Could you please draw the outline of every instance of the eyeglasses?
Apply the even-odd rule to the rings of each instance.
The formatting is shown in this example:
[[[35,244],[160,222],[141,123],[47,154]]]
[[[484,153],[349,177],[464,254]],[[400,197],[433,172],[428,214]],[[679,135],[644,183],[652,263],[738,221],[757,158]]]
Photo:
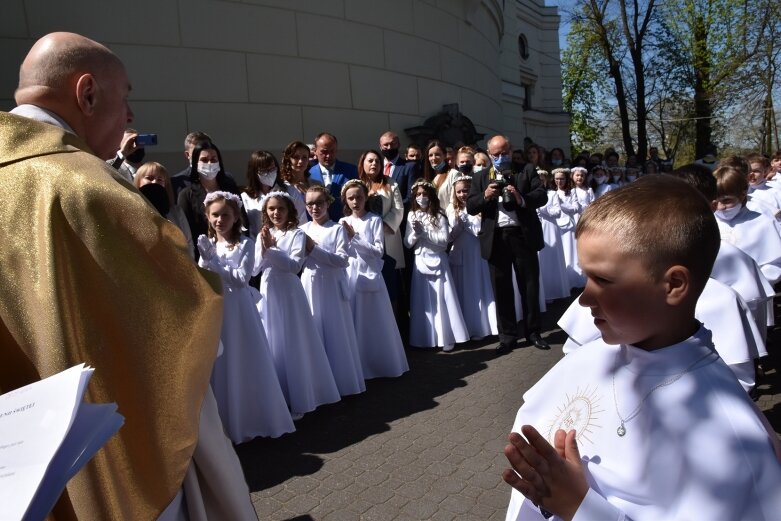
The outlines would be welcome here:
[[[319,199],[317,200],[304,203],[306,207],[309,208],[320,207],[325,206],[326,202],[324,199]]]

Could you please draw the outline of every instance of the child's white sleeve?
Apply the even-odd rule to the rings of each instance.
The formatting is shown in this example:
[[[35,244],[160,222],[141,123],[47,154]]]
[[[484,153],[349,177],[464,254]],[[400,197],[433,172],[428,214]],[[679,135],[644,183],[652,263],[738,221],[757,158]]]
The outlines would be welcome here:
[[[382,258],[384,251],[384,237],[382,225],[382,221],[379,217],[366,223],[363,235],[356,233],[351,240],[352,245],[360,256],[364,258]]]
[[[440,213],[437,226],[429,222],[425,224],[425,241],[430,245],[440,249],[446,248],[450,237],[450,226],[446,217]]]
[[[589,487],[586,495],[577,510],[571,521],[630,521],[627,516],[595,491]]]
[[[266,249],[263,253],[263,267],[273,267],[282,270],[294,273],[298,273],[303,267],[306,236],[303,231],[296,229],[294,233],[294,237],[291,239],[290,250],[286,252],[282,250],[277,246]]]
[[[346,268],[349,263],[349,258],[347,252],[347,246],[346,231],[341,227],[336,231],[335,246],[335,252],[329,252],[317,245],[312,250],[307,257],[315,262],[319,266],[325,266],[337,268]]]
[[[414,229],[413,223],[415,219],[413,211],[408,213],[407,223],[404,240],[404,245],[410,249],[414,249],[418,239],[417,235]]]

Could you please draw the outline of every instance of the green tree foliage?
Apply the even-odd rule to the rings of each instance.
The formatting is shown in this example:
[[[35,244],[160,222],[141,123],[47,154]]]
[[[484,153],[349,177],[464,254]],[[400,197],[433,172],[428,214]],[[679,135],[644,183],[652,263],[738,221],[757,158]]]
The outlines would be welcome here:
[[[776,0],[684,0],[656,3],[652,0],[576,0],[569,16],[572,26],[562,58],[565,108],[573,114],[573,145],[602,142],[611,125],[620,124],[620,140],[627,155],[637,151],[642,160],[648,141],[661,147],[668,158],[690,159],[703,156],[709,144],[751,135],[758,149],[768,151],[779,142],[773,99],[778,93],[776,70],[781,56],[781,47],[775,34],[781,13],[781,3]],[[594,78],[611,79],[609,84]],[[755,131],[745,132],[745,126],[750,126]],[[737,117],[743,126],[735,125]]]
[[[563,103],[564,110],[571,114],[571,144],[573,157],[582,150],[594,147],[599,141],[604,129],[602,118],[608,107],[604,94],[607,90],[605,78],[599,71],[604,65],[598,50],[595,35],[587,30],[587,28],[582,22],[574,21],[567,36],[567,46],[562,52],[562,69]]]

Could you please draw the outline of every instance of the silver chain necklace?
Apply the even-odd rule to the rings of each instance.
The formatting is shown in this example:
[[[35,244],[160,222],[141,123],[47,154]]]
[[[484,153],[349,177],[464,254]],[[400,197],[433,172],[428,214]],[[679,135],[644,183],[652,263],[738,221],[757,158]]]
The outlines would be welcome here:
[[[670,385],[678,380],[687,373],[691,371],[697,364],[712,354],[711,351],[696,360],[683,371],[661,382],[649,390],[628,417],[624,419],[619,410],[615,384],[615,374],[618,370],[618,353],[616,356],[616,364],[612,379],[612,386],[615,408],[616,413],[620,420],[620,424],[616,432],[619,437],[623,437],[626,433],[626,424],[637,416],[641,410],[645,402],[653,392],[662,387]]]

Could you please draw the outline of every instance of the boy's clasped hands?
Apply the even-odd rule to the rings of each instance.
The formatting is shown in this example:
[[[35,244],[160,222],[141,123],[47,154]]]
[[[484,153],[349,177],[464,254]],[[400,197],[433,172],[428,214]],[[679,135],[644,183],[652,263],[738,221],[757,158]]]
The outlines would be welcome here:
[[[556,432],[553,447],[532,425],[524,425],[521,429],[523,436],[515,432],[511,433],[508,438],[509,444],[504,448],[504,453],[513,468],[503,471],[503,479],[539,507],[566,520],[572,519],[589,489],[577,444],[575,430],[565,431],[560,429]]]

